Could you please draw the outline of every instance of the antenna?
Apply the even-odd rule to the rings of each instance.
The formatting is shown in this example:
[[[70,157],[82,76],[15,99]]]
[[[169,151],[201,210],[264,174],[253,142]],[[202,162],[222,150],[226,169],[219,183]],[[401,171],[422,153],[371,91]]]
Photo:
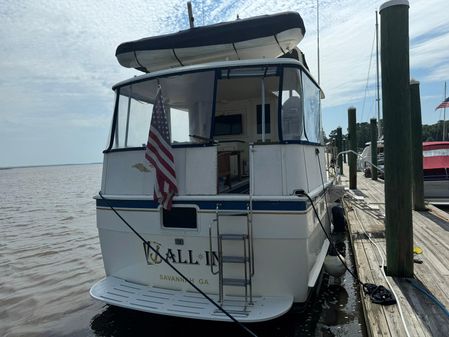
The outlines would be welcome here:
[[[320,85],[320,61],[319,44],[319,0],[317,0],[317,59],[318,77],[318,85]]]
[[[190,28],[194,28],[194,19],[192,9],[192,5],[190,0],[189,2],[188,0],[187,5],[189,20]]]
[[[446,139],[446,107],[444,107],[443,112],[443,141],[447,140]],[[446,82],[444,82],[444,93],[443,102],[446,98]]]

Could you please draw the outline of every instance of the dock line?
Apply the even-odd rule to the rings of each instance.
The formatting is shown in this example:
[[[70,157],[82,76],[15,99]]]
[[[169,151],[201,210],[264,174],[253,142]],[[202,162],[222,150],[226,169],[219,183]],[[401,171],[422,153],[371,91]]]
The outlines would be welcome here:
[[[296,190],[295,192],[297,196],[302,195],[306,197],[307,197],[311,204],[315,214],[322,229],[326,237],[329,241],[331,246],[338,252],[338,251],[331,238],[325,229],[323,224],[322,223],[314,203],[312,199],[305,191],[301,189],[302,190]],[[360,285],[364,286],[364,284],[349,268],[341,257],[338,253],[337,256],[346,269],[354,278]]]
[[[371,238],[371,236],[366,230],[363,225],[362,221],[360,221],[356,212],[354,212],[354,213],[360,224],[364,233],[372,244],[376,247],[377,250],[381,259],[381,273],[389,287],[395,299],[399,299],[388,279],[385,273],[385,260],[384,256],[379,247]],[[401,305],[400,304],[399,300],[396,301],[397,304],[402,323],[407,336],[407,337],[411,337],[406,324]],[[343,199],[343,204],[344,202],[344,197]]]
[[[240,322],[235,318],[221,306],[217,303],[210,297],[200,289],[165,258],[159,251],[152,247],[150,243],[143,238],[113,207],[109,202],[109,199],[104,198],[100,190],[99,194],[101,198],[105,201],[107,205],[122,221],[140,240],[170,267],[188,283],[199,293],[204,297],[227,316],[235,323],[238,325],[250,335],[256,337],[258,336],[252,331]]]
[[[384,305],[391,305],[397,303],[396,298],[397,298],[396,294],[392,295],[391,291],[381,285],[372,284],[363,282],[353,273],[339,254],[336,255],[345,268],[363,288],[365,294],[369,295],[373,303]],[[331,238],[325,229],[322,223],[312,198],[302,189],[295,192],[298,195],[302,195],[306,196],[309,200],[311,204],[315,214],[324,233],[334,250],[338,252],[338,250],[334,244]],[[319,149],[316,147],[315,152],[318,162],[321,177],[324,190],[324,184],[323,173],[321,165],[319,158]],[[329,214],[327,212],[329,222],[330,224],[331,220]],[[325,196],[326,209],[328,209],[327,201]]]

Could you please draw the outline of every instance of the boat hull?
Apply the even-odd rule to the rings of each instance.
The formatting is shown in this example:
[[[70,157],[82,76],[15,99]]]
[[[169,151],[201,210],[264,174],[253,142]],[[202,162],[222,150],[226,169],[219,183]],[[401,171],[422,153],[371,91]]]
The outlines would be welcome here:
[[[254,275],[252,279],[252,291],[254,298],[253,314],[244,313],[246,322],[272,319],[286,312],[293,303],[302,303],[306,301],[311,290],[317,282],[329,244],[309,204],[297,198],[295,208],[305,208],[301,210],[291,210],[293,200],[287,202],[268,203],[284,209],[257,211],[253,213]],[[136,284],[147,289],[167,289],[175,293],[169,302],[177,303],[176,299],[194,291],[191,285],[149,249],[145,247],[143,243],[105,204],[98,200],[97,205],[97,221],[104,264],[107,277],[105,282],[92,286],[91,295],[95,298],[110,304],[160,314],[172,314],[176,316],[214,320],[229,320],[226,316],[216,313],[215,308],[207,304],[205,309],[199,315],[176,313],[168,310],[166,304],[145,309],[132,303],[144,303],[145,298],[136,295],[123,303],[117,301],[120,297],[111,300],[111,292],[116,291],[108,285],[116,283],[107,280]],[[124,203],[114,200],[117,210],[153,247],[194,284],[206,293],[215,298],[219,292],[219,277],[211,272],[218,270],[217,245],[214,225],[215,211],[199,207],[206,207],[204,203],[198,202],[198,229],[161,229],[159,209],[141,208],[141,203],[135,203],[136,208],[131,208],[131,199]],[[228,217],[232,219],[221,220],[220,227],[222,232],[238,231],[247,224],[242,218]],[[245,302],[244,292],[241,287],[224,286],[224,301],[236,297]],[[223,268],[227,277],[236,278],[242,275],[242,266],[237,264],[226,264]],[[320,196],[316,201],[321,219],[328,227],[324,197]],[[226,250],[229,255],[241,255],[242,246],[237,243],[230,243]],[[274,303],[269,312],[259,309],[270,303]],[[234,201],[232,205],[238,205],[239,201]],[[209,226],[213,233],[209,237]],[[209,246],[212,238],[212,252]],[[182,199],[175,202],[182,204]]]
[[[449,198],[449,180],[433,180],[429,181],[424,181],[424,194],[426,198]]]

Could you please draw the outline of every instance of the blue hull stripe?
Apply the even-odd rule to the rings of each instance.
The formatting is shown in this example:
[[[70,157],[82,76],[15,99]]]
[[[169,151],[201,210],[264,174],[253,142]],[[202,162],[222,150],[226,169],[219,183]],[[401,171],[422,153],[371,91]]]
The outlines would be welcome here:
[[[305,211],[310,204],[310,203],[298,199],[298,201],[253,201],[253,210],[268,211]],[[227,210],[247,210],[248,201],[202,201],[191,201],[193,200],[186,201],[180,200],[182,201],[174,201],[173,205],[181,204],[196,205],[202,210],[215,210],[217,203],[220,203],[220,209]],[[112,206],[116,208],[148,209],[158,209],[158,203],[152,200],[124,200],[108,199],[108,202],[105,201],[101,199],[96,199],[96,207],[109,207],[108,203]]]

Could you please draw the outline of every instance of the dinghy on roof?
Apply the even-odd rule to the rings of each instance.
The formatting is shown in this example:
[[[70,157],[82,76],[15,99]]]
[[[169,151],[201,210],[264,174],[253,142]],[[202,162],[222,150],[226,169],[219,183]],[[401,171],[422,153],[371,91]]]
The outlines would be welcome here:
[[[147,72],[176,67],[218,61],[223,61],[268,58],[274,58],[291,52],[303,38],[305,33],[304,23],[300,15],[295,12],[284,12],[278,14],[266,15],[206,26],[193,28],[176,33],[146,38],[134,41],[122,43],[116,50],[116,56],[120,64],[125,67],[132,68]]]

